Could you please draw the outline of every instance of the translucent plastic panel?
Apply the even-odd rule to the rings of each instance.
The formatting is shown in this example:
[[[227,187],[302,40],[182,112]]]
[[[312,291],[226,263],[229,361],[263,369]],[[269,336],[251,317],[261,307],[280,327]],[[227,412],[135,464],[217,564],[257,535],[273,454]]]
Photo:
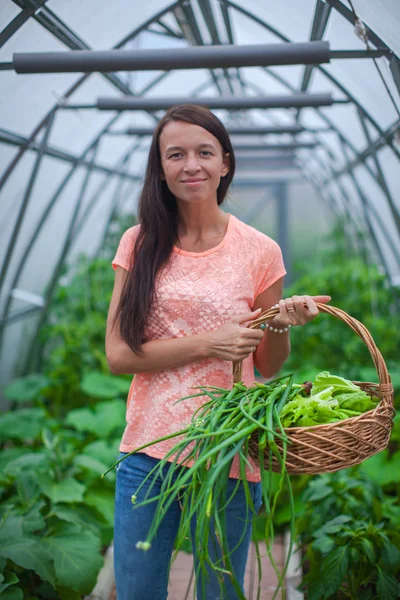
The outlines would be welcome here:
[[[2,351],[0,355],[0,383],[1,387],[5,386],[16,374],[21,374],[29,347],[27,342],[35,330],[35,326],[39,317],[36,314],[30,315],[25,318],[9,324],[6,328],[4,334]],[[1,409],[6,407],[2,404]]]
[[[57,114],[55,123],[50,138],[50,143],[58,147],[65,149],[74,154],[79,155],[105,127],[112,122],[116,112],[106,112],[100,111],[95,108],[91,109],[80,109],[74,110],[61,108]],[[95,104],[97,97],[102,95],[113,96],[118,96],[120,95],[114,87],[110,85],[99,75],[93,75],[93,80],[88,80],[82,85],[82,89],[78,89],[69,102],[73,105],[82,103]]]
[[[333,59],[329,65],[323,65],[327,72],[338,79],[341,83],[377,121],[385,129],[397,116],[393,106],[381,80],[372,59]],[[353,26],[335,11],[332,11],[325,38],[330,40],[332,50],[339,49],[358,49],[365,50],[365,44],[355,35]]]
[[[115,46],[126,36],[143,24],[146,20],[153,17],[161,10],[171,4],[165,0],[149,0],[145,2],[140,2],[129,0],[117,0],[113,2],[98,2],[94,0],[88,0],[82,4],[81,0],[70,0],[66,2],[62,0],[50,0],[47,4],[70,28],[79,33],[80,37],[91,47],[97,49],[106,49]]]
[[[337,183],[342,194],[350,216],[352,221],[360,228],[367,232],[364,215],[364,209],[359,195],[352,179],[348,174],[343,174],[340,178]]]
[[[0,88],[8,92],[0,94],[0,127],[25,135],[29,134],[43,117],[54,105],[58,97],[64,95],[71,85],[79,78],[79,74],[52,74],[18,75],[13,71],[0,71]],[[64,50],[65,46],[36,22],[31,19],[20,28],[0,50],[0,61],[11,61],[14,52],[35,52]]]
[[[388,186],[397,209],[400,213],[400,160],[389,147],[383,147],[378,153],[379,162],[385,178],[386,183]]]
[[[368,197],[371,204],[374,208],[377,215],[375,218],[382,233],[386,240],[387,248],[384,256],[392,254],[391,259],[395,260],[395,253],[397,250],[397,258],[400,266],[400,236],[396,226],[394,218],[387,199],[383,190],[379,185],[376,180],[368,171],[365,166],[360,165],[354,172],[364,192]],[[374,173],[372,160],[368,160],[368,165]]]
[[[296,0],[285,0],[285,4],[271,0],[261,3],[257,0],[242,0],[236,4],[245,9],[271,25],[290,40],[298,42],[306,41],[309,39],[315,6],[315,0],[305,0],[301,3]],[[251,27],[246,19],[245,24],[241,25],[239,30],[240,21],[236,19],[237,12],[232,10],[235,20],[238,37],[237,43],[269,43],[270,40],[264,35],[255,26]],[[243,38],[247,39],[247,42],[242,41]],[[279,41],[275,36],[275,42]]]
[[[74,261],[77,255],[82,253],[93,257],[101,247],[101,243],[105,229],[110,217],[111,211],[115,204],[120,205],[121,202],[133,187],[132,183],[126,181],[121,187],[116,177],[107,181],[107,185],[98,197],[98,201],[94,204],[92,209],[83,223],[79,228],[79,232],[72,245],[68,257],[69,264]]]
[[[290,95],[291,92],[285,84],[279,81],[279,78],[274,77],[274,73],[279,73],[280,77],[285,78],[289,78],[289,70],[287,75],[286,72],[286,67],[281,67],[280,69],[271,67],[267,69],[255,67],[241,69],[244,81],[254,85],[258,94],[263,93],[267,95]],[[293,79],[298,79],[302,70],[298,67],[289,67]]]
[[[42,221],[44,213],[60,184],[68,172],[65,163],[49,158],[45,158],[39,173],[22,223],[9,267],[5,288],[8,291],[17,268],[22,264],[24,268],[20,282],[18,286],[35,293],[42,293],[43,287],[47,283],[49,275],[55,263],[56,258],[55,254],[61,243],[67,227],[68,217],[76,201],[82,181],[82,172],[76,172],[57,200],[37,238],[31,244],[31,240],[38,224]],[[27,157],[15,171],[15,175],[19,174],[19,179],[15,182],[14,175],[8,183],[6,190],[10,191],[13,187],[18,190],[22,199],[33,162],[33,157]],[[8,245],[9,237],[5,241]],[[22,173],[25,167],[26,173]]]
[[[10,0],[2,0],[0,7],[0,30],[2,30],[21,12],[19,8]]]
[[[136,143],[133,137],[127,136],[104,136],[101,141],[98,149],[96,161],[100,164],[107,166],[110,168],[114,168],[119,165],[120,162],[126,154],[131,152]]]
[[[357,110],[354,106],[345,104],[346,105],[335,105],[329,108],[321,107],[321,112],[327,115],[332,124],[339,133],[353,146],[355,151],[361,151],[367,146],[367,140],[360,121]]]
[[[192,91],[203,86],[207,87],[206,95],[213,95],[211,90],[207,85],[212,81],[210,72],[203,69],[189,69],[191,70],[174,71],[169,72],[160,82],[155,84],[146,94],[146,96],[161,96],[165,97],[170,96],[178,96],[193,100]]]

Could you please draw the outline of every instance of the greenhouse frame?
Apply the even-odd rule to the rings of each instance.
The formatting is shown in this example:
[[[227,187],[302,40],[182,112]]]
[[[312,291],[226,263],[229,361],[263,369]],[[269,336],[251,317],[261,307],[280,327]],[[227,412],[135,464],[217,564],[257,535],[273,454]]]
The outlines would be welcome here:
[[[319,600],[394,600],[400,596],[400,422],[396,414],[396,393],[400,388],[399,348],[400,268],[400,8],[399,0],[149,0],[145,4],[124,0],[0,0],[0,251],[0,594],[7,600],[54,598],[116,599],[113,569],[114,470],[101,479],[116,459],[125,425],[126,398],[132,395],[132,374],[112,373],[104,343],[115,274],[111,266],[124,232],[140,223],[139,205],[154,130],[170,106],[192,104],[210,109],[225,125],[235,151],[236,171],[222,208],[230,217],[274,240],[281,249],[285,270],[284,297],[329,294],[333,308],[304,326],[290,330],[291,351],[280,377],[295,373],[297,383],[316,381],[326,370],[361,387],[363,394],[379,402],[371,413],[369,434],[360,429],[337,442],[344,452],[353,445],[350,461],[316,468],[312,458],[304,468],[269,471],[270,496],[254,519],[244,587],[225,598],[279,598]],[[185,600],[194,596],[200,573],[193,565],[191,550],[181,529],[176,557],[169,573],[169,600]],[[269,381],[257,367],[253,376],[260,386]],[[368,447],[365,453],[355,450],[362,437]],[[321,445],[325,459],[335,449]],[[283,452],[290,466],[290,442]],[[268,438],[273,457],[277,439]],[[228,556],[224,569],[232,574]]]

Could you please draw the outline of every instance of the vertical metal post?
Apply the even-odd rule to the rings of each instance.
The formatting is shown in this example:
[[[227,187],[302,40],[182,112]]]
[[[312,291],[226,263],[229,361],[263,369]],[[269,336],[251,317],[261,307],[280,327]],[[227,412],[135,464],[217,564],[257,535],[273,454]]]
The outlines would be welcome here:
[[[277,241],[282,251],[284,261],[287,273],[285,280],[285,285],[290,285],[292,281],[292,270],[288,231],[289,227],[289,220],[288,218],[289,214],[288,205],[289,201],[288,194],[288,182],[281,182],[276,186],[277,204]]]

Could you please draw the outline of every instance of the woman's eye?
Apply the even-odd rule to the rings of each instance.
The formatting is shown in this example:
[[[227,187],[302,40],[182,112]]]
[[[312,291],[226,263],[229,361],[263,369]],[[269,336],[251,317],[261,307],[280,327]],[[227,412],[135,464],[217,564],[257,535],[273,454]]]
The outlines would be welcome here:
[[[175,153],[171,155],[170,154],[170,158],[176,158],[181,156],[181,153]]]
[[[201,154],[206,155],[210,155],[213,154],[209,151],[202,151]]]

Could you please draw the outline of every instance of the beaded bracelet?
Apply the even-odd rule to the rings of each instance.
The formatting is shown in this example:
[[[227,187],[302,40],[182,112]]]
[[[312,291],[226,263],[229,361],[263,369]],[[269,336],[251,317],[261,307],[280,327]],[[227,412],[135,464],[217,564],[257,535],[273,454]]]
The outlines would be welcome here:
[[[282,334],[283,333],[289,331],[289,327],[290,328],[293,326],[291,324],[287,324],[287,326],[283,329],[278,329],[273,327],[268,324],[262,324],[261,323],[260,328],[264,330],[266,328],[273,332]],[[274,308],[279,308],[279,304],[277,304],[272,307]]]

